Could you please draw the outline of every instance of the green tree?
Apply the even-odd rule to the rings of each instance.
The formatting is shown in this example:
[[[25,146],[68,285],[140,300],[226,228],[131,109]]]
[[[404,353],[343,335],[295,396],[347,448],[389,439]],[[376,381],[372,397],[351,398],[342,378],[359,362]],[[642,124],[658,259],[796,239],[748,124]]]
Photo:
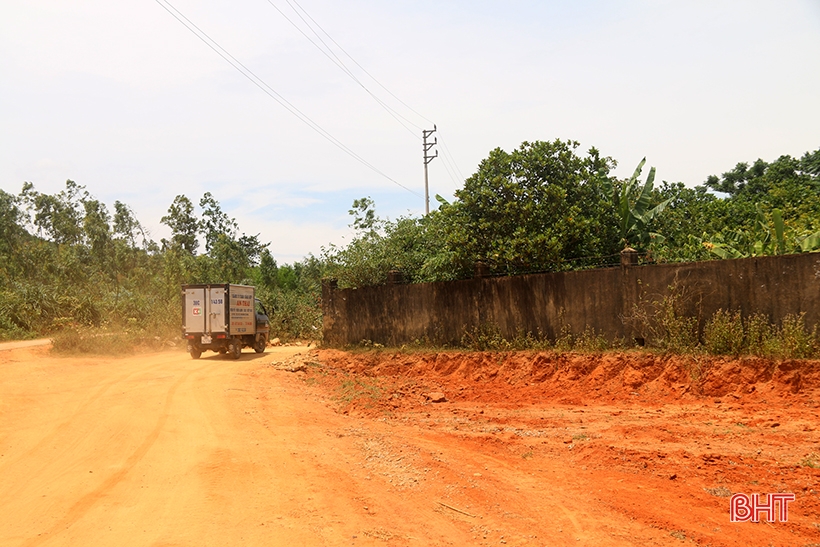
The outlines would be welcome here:
[[[131,248],[137,248],[137,238],[141,237],[141,244],[143,248],[148,247],[148,238],[143,227],[137,219],[132,209],[125,204],[117,200],[114,204],[113,229],[114,236],[125,242],[126,245]]]
[[[709,191],[705,186],[687,187],[682,183],[664,183],[654,191],[653,203],[669,201],[663,213],[653,224],[657,232],[663,234],[664,240],[651,246],[653,258],[662,262],[707,260],[712,258],[707,248],[703,246],[701,237],[705,233],[716,233],[723,229],[725,224],[727,202]]]
[[[82,201],[84,213],[82,224],[85,240],[90,249],[91,254],[97,261],[100,265],[104,265],[109,259],[108,255],[111,248],[112,238],[111,226],[110,224],[111,218],[109,213],[105,204],[95,199],[87,198]]]
[[[820,150],[804,154],[800,159],[783,156],[770,163],[759,159],[752,163],[740,163],[720,176],[710,176],[703,185],[688,189],[680,183],[672,185],[666,183],[654,194],[653,203],[672,198],[664,213],[657,221],[656,227],[668,240],[654,249],[656,258],[663,260],[699,260],[719,257],[724,258],[814,250],[820,242],[820,181],[817,168],[820,155]]]
[[[194,213],[194,204],[184,195],[177,195],[168,210],[168,214],[162,217],[160,222],[168,226],[172,232],[171,240],[169,241],[162,239],[163,248],[175,247],[181,249],[192,256],[196,254],[199,244],[197,237],[200,227],[200,223]]]
[[[461,271],[465,276],[476,260],[488,261],[495,272],[508,274],[534,271],[566,269],[586,257],[597,257],[617,253],[617,224],[612,203],[606,199],[603,186],[616,162],[608,157],[601,157],[597,149],[591,148],[586,158],[575,154],[579,144],[574,141],[525,142],[511,154],[496,148],[481,162],[477,172],[465,181],[464,188],[456,192],[457,200],[440,208],[437,220],[441,225],[451,268]],[[438,256],[438,263],[443,264],[449,261]]]
[[[278,285],[278,267],[276,261],[269,250],[265,247],[262,251],[259,265],[257,269],[258,273],[258,279],[257,284],[271,290],[275,289]]]
[[[58,244],[78,244],[83,236],[81,199],[85,188],[78,185],[73,181],[67,179],[65,189],[56,195],[42,194],[34,190],[33,184],[29,182],[24,183],[20,198],[26,203],[33,225],[39,230],[39,234]]]
[[[238,228],[236,221],[223,212],[219,203],[210,192],[206,192],[200,200],[200,206],[202,209],[202,220],[200,227],[205,239],[205,244],[206,252],[210,252],[216,246],[221,234],[231,240],[235,239]]]
[[[350,226],[357,232],[354,238],[344,249],[333,246],[323,249],[321,260],[313,259],[323,264],[323,269],[326,274],[337,279],[340,287],[354,287],[386,283],[390,270],[400,270],[407,281],[418,282],[437,280],[446,278],[443,272],[429,267],[435,257],[443,254],[443,239],[434,236],[434,232],[431,228],[436,222],[437,215],[431,214],[421,218],[400,217],[394,221],[378,217],[375,212],[375,204],[368,198],[363,198],[355,201],[349,213],[354,219]]]
[[[25,232],[21,225],[23,214],[19,207],[15,196],[0,189],[0,255],[8,258],[10,253],[14,251]]]
[[[820,230],[820,176],[817,172],[817,165],[820,160],[820,150],[811,153],[807,153],[799,160],[785,154],[770,164],[758,158],[751,167],[746,163],[738,163],[734,169],[723,174],[719,177],[713,175],[708,178],[705,184],[707,188],[728,194],[728,200],[731,204],[726,221],[730,229],[732,224],[751,226],[758,220],[758,207],[766,214],[770,214],[775,209],[781,210],[783,216],[795,229],[810,231]]]

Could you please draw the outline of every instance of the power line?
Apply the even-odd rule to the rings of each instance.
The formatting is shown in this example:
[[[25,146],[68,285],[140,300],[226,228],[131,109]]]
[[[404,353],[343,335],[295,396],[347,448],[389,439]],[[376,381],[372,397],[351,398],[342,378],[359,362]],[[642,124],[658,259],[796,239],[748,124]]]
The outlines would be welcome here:
[[[285,0],[289,3],[292,2],[298,6],[305,14],[328,38],[337,47],[357,66],[368,76],[386,92],[400,103],[422,119],[432,124],[433,122],[421,114],[406,103],[393,93],[359,63],[320,26],[298,2],[297,0]],[[423,129],[420,125],[412,124],[418,129]]]
[[[397,96],[359,63],[299,4],[298,0],[284,0],[321,44],[321,46],[315,41],[271,0],[266,1],[275,9],[315,47],[361,87],[383,108],[406,129],[418,138],[417,134],[408,128],[397,116],[419,129],[424,129],[402,115],[374,94],[345,64],[316,30],[316,28],[350,60],[388,94],[409,110],[424,120],[432,124],[433,122],[413,108]],[[461,182],[465,180],[442,135],[443,154],[444,167],[454,185],[458,188]]]
[[[321,46],[315,41],[271,0],[266,1],[275,9],[298,31],[316,48],[355,82],[367,93],[392,117],[409,132],[418,139],[418,134],[405,124],[402,120],[420,129],[422,128],[402,115],[379,98],[367,88],[332,50],[292,4],[287,0],[286,1],[291,8],[321,43]]]
[[[446,153],[444,153],[444,149],[442,149],[442,154],[443,164],[448,175],[451,180],[456,188],[458,187],[457,178],[450,163],[450,159],[448,157]],[[443,141],[440,143],[443,144]]]
[[[457,173],[458,177],[462,182],[466,180],[458,166],[453,155],[448,148],[446,143],[445,136],[439,132],[439,136],[441,137],[441,143],[443,147],[446,156],[448,156],[456,173]]]
[[[165,10],[210,48],[250,81],[301,121],[335,146],[373,171],[416,196],[421,197],[421,195],[393,179],[356,153],[297,108],[252,71],[239,61],[176,8],[167,0],[154,0]]]

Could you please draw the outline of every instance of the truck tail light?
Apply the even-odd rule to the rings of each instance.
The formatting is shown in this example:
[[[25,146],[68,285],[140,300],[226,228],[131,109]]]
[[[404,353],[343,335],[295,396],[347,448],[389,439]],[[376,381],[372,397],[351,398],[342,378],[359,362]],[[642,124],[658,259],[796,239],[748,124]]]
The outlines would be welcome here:
[[[226,335],[224,334],[217,334],[215,337],[218,339],[225,339],[226,337]]]

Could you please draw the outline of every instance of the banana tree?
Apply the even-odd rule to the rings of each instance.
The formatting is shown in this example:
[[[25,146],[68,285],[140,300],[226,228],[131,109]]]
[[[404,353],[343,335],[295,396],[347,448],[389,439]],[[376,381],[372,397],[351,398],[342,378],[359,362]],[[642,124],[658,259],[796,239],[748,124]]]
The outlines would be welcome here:
[[[613,203],[619,219],[619,233],[621,242],[626,246],[647,247],[651,240],[663,241],[663,235],[648,231],[651,222],[661,214],[671,200],[670,198],[650,208],[655,174],[655,168],[651,167],[646,180],[641,187],[639,177],[647,158],[643,158],[635,170],[631,178],[622,185],[607,180],[604,184],[604,191],[607,199]]]
[[[775,208],[771,214],[771,220],[757,207],[757,217],[752,233],[738,230],[724,234],[717,234],[708,240],[704,237],[702,244],[713,254],[721,258],[736,258],[806,252],[820,251],[820,231],[810,234],[806,234],[787,240],[785,233],[785,225],[781,210]]]

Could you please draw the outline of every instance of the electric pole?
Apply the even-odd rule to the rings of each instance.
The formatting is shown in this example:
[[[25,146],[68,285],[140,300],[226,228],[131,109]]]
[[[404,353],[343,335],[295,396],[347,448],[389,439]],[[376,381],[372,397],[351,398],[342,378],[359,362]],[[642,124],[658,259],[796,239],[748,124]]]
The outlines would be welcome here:
[[[425,214],[429,214],[429,197],[428,174],[428,165],[432,160],[438,156],[438,151],[436,150],[434,155],[430,155],[429,153],[433,146],[437,145],[437,139],[436,137],[432,143],[428,143],[428,137],[432,135],[436,130],[436,125],[434,124],[434,130],[423,130],[424,173],[425,193]]]

